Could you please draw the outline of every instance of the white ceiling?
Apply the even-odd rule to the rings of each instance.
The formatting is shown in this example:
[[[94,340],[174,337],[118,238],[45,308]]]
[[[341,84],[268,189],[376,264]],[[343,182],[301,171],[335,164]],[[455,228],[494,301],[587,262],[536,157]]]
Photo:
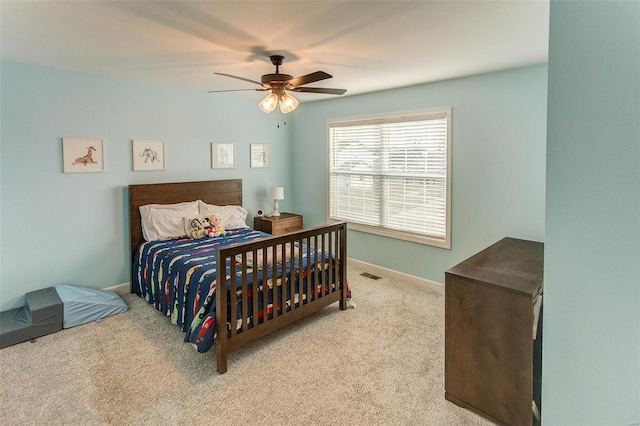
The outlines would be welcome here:
[[[334,78],[307,86],[345,88],[349,95],[436,81],[501,70],[546,63],[548,54],[549,0],[531,1],[133,1],[2,1],[0,5],[0,53],[3,60],[200,90],[254,89],[251,83],[213,74],[218,71],[254,80],[275,71],[268,58],[269,54],[284,54],[285,61],[279,72],[297,76],[320,70],[333,74]],[[328,98],[334,95],[296,94],[300,102]],[[240,92],[260,99],[263,94]]]

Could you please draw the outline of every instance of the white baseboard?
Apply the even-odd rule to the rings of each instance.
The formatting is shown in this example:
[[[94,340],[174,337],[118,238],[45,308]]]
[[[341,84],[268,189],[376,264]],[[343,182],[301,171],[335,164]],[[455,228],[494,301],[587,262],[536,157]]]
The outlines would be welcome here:
[[[102,289],[104,290],[113,291],[122,296],[130,293],[131,285],[129,282],[121,284],[105,288]]]
[[[351,258],[348,258],[349,265],[377,275],[383,276],[411,283],[425,286],[438,293],[444,295],[444,284],[433,281],[412,275],[390,269]]]

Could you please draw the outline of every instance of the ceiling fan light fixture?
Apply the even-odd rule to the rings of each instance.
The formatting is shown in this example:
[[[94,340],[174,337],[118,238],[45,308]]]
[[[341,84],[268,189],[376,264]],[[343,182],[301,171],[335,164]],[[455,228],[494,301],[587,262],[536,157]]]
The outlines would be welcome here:
[[[278,97],[275,93],[271,93],[260,102],[259,105],[260,108],[263,112],[268,113],[272,112],[276,107],[278,103]]]
[[[242,89],[220,90],[209,91],[210,93],[249,90],[264,91],[271,90],[270,94],[262,100],[259,104],[260,109],[265,113],[271,113],[279,104],[281,113],[287,114],[296,109],[299,104],[298,100],[285,92],[285,89],[289,91],[325,94],[337,95],[341,95],[345,93],[347,89],[339,89],[316,87],[308,87],[307,84],[327,79],[333,76],[323,71],[318,71],[308,74],[296,77],[279,72],[279,68],[285,58],[281,55],[271,55],[270,59],[272,63],[276,68],[274,73],[262,75],[259,81],[249,79],[224,73],[213,73],[220,75],[259,85],[261,89]]]
[[[280,97],[280,102],[279,102],[281,113],[286,114],[296,109],[300,102],[292,96],[284,92]]]

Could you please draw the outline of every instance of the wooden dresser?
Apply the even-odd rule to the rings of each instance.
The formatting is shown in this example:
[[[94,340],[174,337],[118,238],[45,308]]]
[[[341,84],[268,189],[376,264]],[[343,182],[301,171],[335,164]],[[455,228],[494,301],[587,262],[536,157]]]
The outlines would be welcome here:
[[[445,398],[453,403],[472,410],[498,423],[512,425],[525,425],[538,424],[537,412],[541,407],[540,394],[541,390],[542,338],[541,317],[543,282],[543,243],[509,238],[505,238],[448,270],[445,274]],[[532,410],[532,400],[537,408]]]

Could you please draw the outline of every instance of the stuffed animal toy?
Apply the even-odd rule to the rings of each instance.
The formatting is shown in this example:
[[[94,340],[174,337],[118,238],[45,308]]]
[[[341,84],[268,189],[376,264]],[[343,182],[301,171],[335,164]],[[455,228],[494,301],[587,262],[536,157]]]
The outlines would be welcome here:
[[[209,219],[208,223],[209,227],[205,223],[205,235],[212,237],[217,237],[222,235],[226,235],[227,233],[222,225],[222,219],[216,215],[212,215]]]
[[[213,236],[214,230],[211,223],[211,219],[209,217],[205,217],[202,219],[203,225],[203,232],[204,236]]]
[[[190,235],[190,237],[194,239],[201,238],[205,236],[205,231],[203,227],[201,222],[196,218],[195,218],[191,220],[190,225],[191,230]]]

